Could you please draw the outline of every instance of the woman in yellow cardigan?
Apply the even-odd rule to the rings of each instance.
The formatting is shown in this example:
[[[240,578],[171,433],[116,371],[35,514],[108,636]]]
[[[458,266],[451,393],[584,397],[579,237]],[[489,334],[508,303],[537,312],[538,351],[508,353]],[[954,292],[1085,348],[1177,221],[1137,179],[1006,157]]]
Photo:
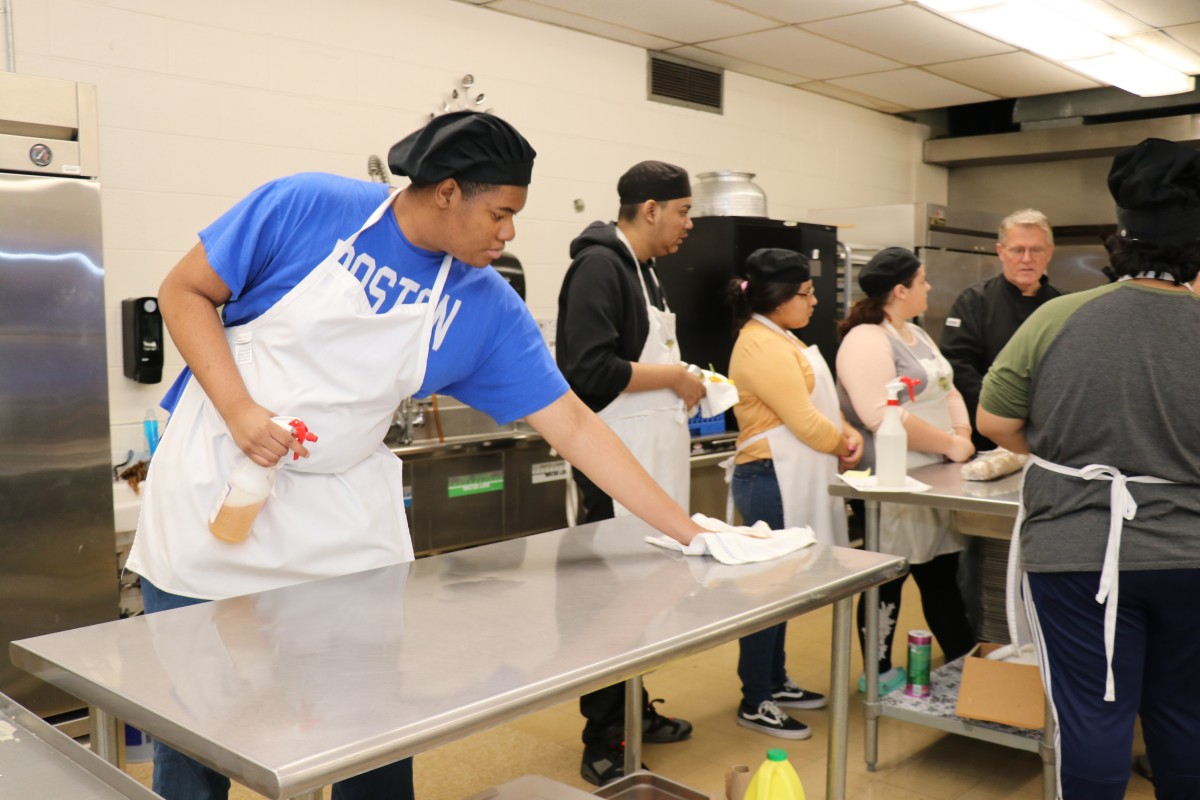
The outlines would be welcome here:
[[[830,497],[826,489],[840,467],[853,467],[861,457],[862,437],[842,417],[831,371],[815,346],[807,346],[789,331],[807,326],[816,303],[807,257],[794,251],[770,248],[754,251],[746,262],[746,279],[732,282],[730,292],[738,334],[730,362],[730,376],[738,387],[740,399],[734,410],[740,428],[731,491],[737,508],[747,525],[762,520],[774,529],[809,525],[821,543],[847,545],[846,517],[842,500]],[[736,717],[739,725],[785,739],[808,739],[809,727],[787,715],[780,707],[813,709],[825,706],[825,696],[799,688],[787,676],[784,663],[784,623],[741,639],[738,671],[744,695]]]

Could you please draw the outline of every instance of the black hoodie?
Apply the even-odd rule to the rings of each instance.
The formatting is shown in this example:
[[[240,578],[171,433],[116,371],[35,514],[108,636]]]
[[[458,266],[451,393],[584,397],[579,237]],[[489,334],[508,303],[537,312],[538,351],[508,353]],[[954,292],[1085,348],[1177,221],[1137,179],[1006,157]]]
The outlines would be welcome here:
[[[649,330],[649,324],[645,301],[635,268],[641,269],[651,300],[660,309],[664,308],[661,292],[651,273],[653,260],[637,265],[630,250],[617,236],[616,224],[597,222],[588,226],[571,244],[570,253],[573,260],[565,276],[559,297],[556,342],[556,359],[560,369],[577,395],[594,411],[601,411],[628,385],[632,372],[630,362],[638,361]]]

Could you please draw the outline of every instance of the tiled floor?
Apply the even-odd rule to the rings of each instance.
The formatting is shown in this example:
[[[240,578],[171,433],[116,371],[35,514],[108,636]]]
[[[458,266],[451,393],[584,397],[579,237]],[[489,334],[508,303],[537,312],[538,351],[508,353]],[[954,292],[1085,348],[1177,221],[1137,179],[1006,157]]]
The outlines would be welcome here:
[[[824,799],[828,725],[827,711],[792,711],[815,732],[810,740],[786,743],[736,726],[733,715],[740,697],[735,670],[738,647],[731,643],[660,669],[645,678],[651,696],[668,698],[660,711],[690,720],[696,728],[691,739],[677,744],[645,746],[644,760],[652,771],[723,800],[725,772],[734,764],[758,765],[770,747],[783,747],[799,773],[809,800]],[[878,770],[868,773],[863,762],[864,740],[861,695],[851,697],[847,800],[1035,800],[1041,797],[1041,764],[1037,755],[939,732],[893,719],[881,719]],[[539,774],[584,789],[592,789],[579,776],[581,719],[574,700],[416,757],[416,787],[418,800],[457,800],[522,775]],[[828,691],[831,611],[827,608],[788,623],[788,666],[791,676],[803,686],[824,692]],[[911,581],[907,582],[899,630],[923,627],[918,594]],[[1131,800],[1153,798],[1152,785],[1135,775],[1125,796]],[[130,772],[148,784],[151,769],[148,764],[130,765]],[[260,795],[235,786],[233,800],[259,800]],[[861,664],[856,647],[852,674],[857,676]],[[935,651],[935,667],[941,656]]]

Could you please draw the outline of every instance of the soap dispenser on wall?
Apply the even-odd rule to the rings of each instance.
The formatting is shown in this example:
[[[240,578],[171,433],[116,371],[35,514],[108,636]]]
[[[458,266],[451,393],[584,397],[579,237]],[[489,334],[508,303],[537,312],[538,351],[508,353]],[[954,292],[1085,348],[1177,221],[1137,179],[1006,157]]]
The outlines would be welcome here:
[[[124,375],[140,383],[153,384],[161,382],[163,365],[163,324],[156,297],[125,298],[122,302],[123,355]]]

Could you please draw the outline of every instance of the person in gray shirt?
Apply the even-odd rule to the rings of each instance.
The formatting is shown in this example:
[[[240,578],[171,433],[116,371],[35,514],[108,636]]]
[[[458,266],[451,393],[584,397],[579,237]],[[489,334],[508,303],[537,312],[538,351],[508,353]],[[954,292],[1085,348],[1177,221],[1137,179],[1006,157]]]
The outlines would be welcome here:
[[[1117,204],[1118,234],[1108,244],[1117,283],[1051,300],[1034,313],[998,356],[984,380],[977,420],[985,435],[1011,451],[1031,453],[1022,491],[1023,504],[1011,556],[1024,574],[1021,587],[1009,585],[1010,602],[1026,605],[1025,619],[1009,619],[1019,645],[1025,632],[1034,645],[1059,731],[1057,767],[1063,800],[1123,798],[1129,777],[1135,717],[1140,716],[1158,798],[1200,798],[1195,756],[1200,750],[1200,684],[1193,678],[1200,656],[1196,624],[1200,612],[1200,416],[1196,413],[1197,367],[1193,344],[1200,339],[1200,302],[1190,286],[1200,268],[1200,151],[1166,140],[1150,139],[1117,155],[1107,182]]]

